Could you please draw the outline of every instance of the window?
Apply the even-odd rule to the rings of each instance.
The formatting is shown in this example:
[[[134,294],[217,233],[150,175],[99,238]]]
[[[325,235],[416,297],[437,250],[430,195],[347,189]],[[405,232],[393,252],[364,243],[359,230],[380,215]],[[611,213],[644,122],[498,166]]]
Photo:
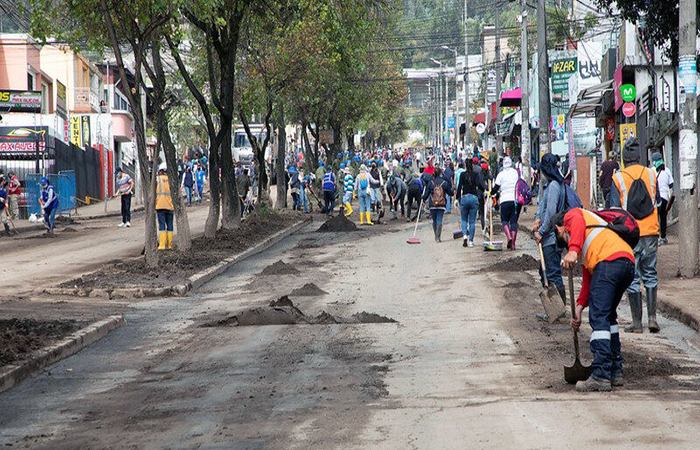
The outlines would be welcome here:
[[[28,73],[27,78],[27,89],[31,91],[32,90],[34,90],[35,85],[34,76],[32,73]]]
[[[47,84],[43,82],[41,84],[41,113],[44,114],[48,114],[49,112],[49,103],[48,105],[49,97],[49,89]]]
[[[107,88],[104,89],[104,94],[103,99],[105,103],[106,106],[110,106],[109,89]]]

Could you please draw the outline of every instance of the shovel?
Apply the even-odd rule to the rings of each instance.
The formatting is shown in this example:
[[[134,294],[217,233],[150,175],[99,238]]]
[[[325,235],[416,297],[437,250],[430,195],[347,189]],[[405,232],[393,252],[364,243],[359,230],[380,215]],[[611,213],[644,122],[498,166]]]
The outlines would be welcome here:
[[[540,256],[542,275],[546,285],[546,288],[540,292],[540,296],[541,302],[547,315],[547,319],[550,324],[553,323],[565,314],[565,306],[558,291],[555,286],[549,283],[546,278],[546,272],[545,263],[541,242],[538,246]]]
[[[575,361],[573,367],[564,367],[566,383],[574,384],[578,381],[583,381],[588,379],[592,372],[592,368],[589,366],[583,366],[580,360],[579,353],[579,344],[577,331],[573,331],[575,355]],[[573,273],[571,267],[568,272],[569,290],[572,317],[575,317],[575,306],[573,278]]]

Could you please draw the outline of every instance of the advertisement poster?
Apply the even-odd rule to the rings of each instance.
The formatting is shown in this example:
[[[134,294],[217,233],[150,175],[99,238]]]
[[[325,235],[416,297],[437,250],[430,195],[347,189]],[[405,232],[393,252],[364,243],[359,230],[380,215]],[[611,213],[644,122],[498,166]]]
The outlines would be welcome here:
[[[630,138],[636,136],[636,123],[631,123],[627,124],[620,124],[620,145],[621,143],[620,149],[624,149],[625,142]]]
[[[5,154],[11,153],[14,154],[32,154],[36,153],[36,144],[39,143],[39,149],[42,153],[46,148],[46,139],[48,132],[48,127],[40,127],[2,126],[0,129],[0,153]]]
[[[602,130],[596,127],[596,122],[594,118],[573,118],[571,125],[572,129],[570,133],[573,142],[574,156],[586,156],[598,149],[602,143]]]
[[[82,139],[82,145],[81,145],[83,149],[89,148],[91,146],[90,117],[86,115],[81,117]]]
[[[59,81],[57,81],[57,93],[56,110],[57,114],[64,118],[67,118],[67,100],[66,87]]]
[[[4,90],[0,90],[0,112],[20,112],[41,113],[41,92],[37,91],[26,91]]]
[[[577,58],[567,58],[554,61],[552,65],[552,100],[557,102],[568,103],[569,101],[569,78],[577,72]]]
[[[566,130],[566,115],[559,115],[557,116],[552,116],[550,126],[551,124],[551,142],[563,141],[565,140]]]
[[[70,143],[81,148],[82,144],[82,133],[81,120],[80,116],[71,116],[70,119]]]

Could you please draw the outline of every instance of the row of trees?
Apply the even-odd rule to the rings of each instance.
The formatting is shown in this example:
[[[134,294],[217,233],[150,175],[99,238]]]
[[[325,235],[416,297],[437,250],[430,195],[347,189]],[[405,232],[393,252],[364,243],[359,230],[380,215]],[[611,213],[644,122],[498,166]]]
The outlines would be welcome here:
[[[66,42],[76,49],[112,54],[116,60],[119,78],[127,80],[127,67],[133,74],[133,86],[126,94],[135,118],[141,117],[146,108],[141,93],[146,91],[157,142],[157,154],[165,154],[178,229],[178,248],[185,251],[191,246],[187,214],[179,194],[174,137],[188,133],[185,118],[192,117],[191,128],[205,129],[208,141],[211,202],[204,235],[213,239],[219,226],[233,230],[240,225],[240,211],[231,147],[233,123],[243,123],[253,146],[258,167],[266,168],[264,159],[274,129],[279,133],[275,159],[276,179],[285,180],[285,124],[301,123],[307,163],[314,170],[318,165],[320,129],[332,129],[334,141],[326,150],[331,159],[341,152],[343,138],[350,142],[356,129],[370,129],[378,136],[401,128],[403,102],[406,94],[395,52],[391,50],[386,38],[393,31],[400,9],[396,0],[175,0],[30,0],[33,34],[40,39]],[[155,207],[155,180],[158,155],[149,160],[144,122],[135,119],[135,133],[146,214],[145,253],[148,266],[157,266]],[[269,172],[259,170],[258,199],[269,200]],[[254,116],[268,131],[260,141],[249,128]],[[277,198],[282,205],[285,197],[284,182],[277,183]],[[171,132],[171,121],[178,131]]]

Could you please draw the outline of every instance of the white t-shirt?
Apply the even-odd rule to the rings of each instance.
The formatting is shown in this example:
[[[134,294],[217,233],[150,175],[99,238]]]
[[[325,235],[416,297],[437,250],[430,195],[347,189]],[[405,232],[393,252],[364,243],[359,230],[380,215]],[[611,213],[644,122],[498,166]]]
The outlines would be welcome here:
[[[658,173],[657,178],[659,193],[662,198],[667,201],[670,199],[672,193],[671,186],[674,182],[671,172],[668,168],[664,168],[664,170]]]
[[[509,168],[501,171],[497,176],[494,184],[500,186],[500,204],[510,201],[516,201],[516,187],[519,176],[517,170],[513,168]]]

